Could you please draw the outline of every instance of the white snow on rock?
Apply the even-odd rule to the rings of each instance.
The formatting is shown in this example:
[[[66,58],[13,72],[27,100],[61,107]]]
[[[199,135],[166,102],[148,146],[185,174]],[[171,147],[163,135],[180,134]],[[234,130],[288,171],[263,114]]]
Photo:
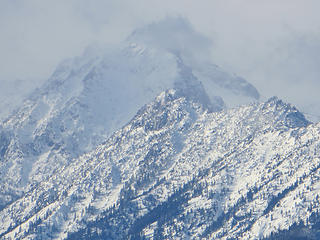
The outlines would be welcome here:
[[[257,90],[244,80],[224,72],[217,67],[208,62],[207,56],[203,55],[207,40],[202,36],[194,31],[188,22],[179,18],[170,18],[161,22],[150,25],[136,31],[124,42],[116,46],[102,47],[89,47],[82,56],[62,62],[45,84],[30,95],[21,106],[2,122],[1,136],[4,140],[0,144],[0,206],[4,206],[52,175],[61,168],[68,165],[73,158],[93,149],[108,138],[114,131],[119,129],[129,121],[141,107],[150,102],[160,93],[169,89],[174,89],[182,96],[201,104],[210,112],[219,111],[230,105],[229,98],[238,99],[234,102],[240,103],[256,101],[259,97]],[[160,35],[167,40],[167,43],[159,44]],[[196,47],[197,42],[202,43],[202,47]]]
[[[319,211],[320,126],[311,124],[293,107],[274,97],[263,104],[255,104],[217,112],[208,112],[206,107],[192,99],[181,96],[178,90],[170,90],[160,94],[152,103],[142,107],[131,121],[94,150],[74,159],[70,164],[59,169],[48,179],[29,191],[21,198],[4,208],[0,213],[0,220],[3,224],[0,230],[0,237],[26,239],[31,236],[41,238],[85,238],[124,239],[137,237],[140,233],[149,240],[158,236],[162,238],[221,239],[239,238],[244,239],[256,239],[288,229],[301,221],[307,225]]]

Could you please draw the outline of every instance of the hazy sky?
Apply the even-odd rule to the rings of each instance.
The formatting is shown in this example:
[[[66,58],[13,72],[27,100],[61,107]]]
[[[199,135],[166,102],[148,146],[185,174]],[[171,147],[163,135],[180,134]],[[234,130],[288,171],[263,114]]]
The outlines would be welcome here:
[[[262,95],[269,97],[275,95],[295,104],[306,112],[320,115],[320,100],[318,92],[320,91],[320,0],[314,0],[169,0],[158,1],[154,0],[91,0],[0,0],[0,93],[3,98],[6,92],[13,91],[5,87],[14,81],[21,80],[19,84],[25,88],[36,86],[48,78],[56,66],[62,59],[81,54],[84,48],[92,42],[101,42],[105,44],[119,41],[127,36],[133,29],[168,16],[178,15],[187,18],[196,29],[212,40],[212,60],[226,70],[240,75],[256,86]]]

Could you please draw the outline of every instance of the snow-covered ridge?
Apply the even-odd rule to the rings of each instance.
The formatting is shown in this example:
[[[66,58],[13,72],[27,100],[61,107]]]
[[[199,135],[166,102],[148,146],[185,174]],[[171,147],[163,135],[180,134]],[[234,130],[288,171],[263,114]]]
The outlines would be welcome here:
[[[24,101],[21,106],[0,124],[0,239],[240,239],[291,239],[295,237],[319,240],[320,205],[320,124],[312,124],[293,106],[274,97],[263,103],[258,103],[260,96],[255,87],[240,77],[227,73],[211,62],[206,52],[210,43],[181,18],[168,19],[137,30],[124,42],[108,48],[94,47],[88,48],[82,56],[67,60],[60,64],[47,82]]]
[[[62,62],[44,85],[38,89],[15,111],[1,124],[0,163],[0,206],[4,206],[18,198],[63,167],[68,165],[72,159],[92,150],[99,144],[106,140],[113,132],[128,123],[140,108],[154,99],[158,94],[169,89],[175,89],[182,96],[201,105],[210,112],[219,111],[226,107],[234,105],[230,99],[238,104],[256,101],[260,96],[253,86],[242,79],[224,72],[206,59],[199,58],[201,50],[186,42],[189,51],[178,48],[184,39],[188,40],[187,34],[196,39],[202,39],[201,35],[194,32],[189,24],[180,19],[170,19],[183,27],[181,34],[177,31],[177,37],[171,36],[177,43],[171,45],[178,47],[169,49],[151,42],[147,35],[151,36],[160,27],[159,33],[163,33],[169,26],[168,22],[157,23],[157,28],[145,27],[153,31],[143,30],[140,38],[136,31],[135,36],[118,45],[106,48],[94,47],[88,48],[82,56]],[[188,46],[196,48],[192,52]]]
[[[209,113],[205,106],[194,100],[181,95],[178,90],[170,90],[160,94],[152,103],[142,107],[131,121],[94,150],[75,159],[67,165],[59,169],[48,179],[5,208],[0,213],[0,220],[3,224],[0,233],[2,238],[47,238],[120,239],[144,237],[179,238],[232,238],[257,239],[289,228],[300,221],[307,225],[320,208],[317,195],[319,182],[320,125],[312,125],[293,107],[274,97],[263,104],[255,104],[222,111]]]

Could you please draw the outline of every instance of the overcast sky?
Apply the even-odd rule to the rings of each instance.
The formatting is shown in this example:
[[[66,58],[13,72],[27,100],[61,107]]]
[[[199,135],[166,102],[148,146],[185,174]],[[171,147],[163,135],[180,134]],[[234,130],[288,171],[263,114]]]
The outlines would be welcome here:
[[[268,97],[275,95],[298,106],[305,112],[320,115],[320,100],[319,96],[320,86],[320,0],[314,0],[187,0],[133,0],[50,0],[0,0],[0,101],[5,96],[5,92],[10,92],[9,83],[20,80],[19,84],[25,89],[35,87],[48,78],[56,66],[62,59],[81,54],[84,48],[92,42],[98,42],[106,44],[123,40],[133,29],[169,16],[182,16],[188,19],[196,30],[212,40],[212,46],[211,50],[213,62],[225,69],[243,77],[256,86],[263,96]]]

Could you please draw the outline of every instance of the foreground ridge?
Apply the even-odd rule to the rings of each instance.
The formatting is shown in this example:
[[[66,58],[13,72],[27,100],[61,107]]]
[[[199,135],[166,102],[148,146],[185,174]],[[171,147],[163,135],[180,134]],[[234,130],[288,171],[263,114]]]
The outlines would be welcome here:
[[[152,103],[141,108],[132,120],[93,151],[76,158],[68,165],[60,169],[48,179],[5,208],[0,212],[1,228],[0,236],[5,239],[45,238],[68,239],[155,239],[181,238],[229,239],[236,238],[247,239],[280,238],[291,239],[299,233],[301,238],[317,239],[319,218],[319,172],[320,164],[319,153],[320,147],[319,142],[320,124],[310,124],[297,109],[274,97],[263,104],[255,104],[211,113],[198,102],[180,95],[175,89],[161,93]]]

